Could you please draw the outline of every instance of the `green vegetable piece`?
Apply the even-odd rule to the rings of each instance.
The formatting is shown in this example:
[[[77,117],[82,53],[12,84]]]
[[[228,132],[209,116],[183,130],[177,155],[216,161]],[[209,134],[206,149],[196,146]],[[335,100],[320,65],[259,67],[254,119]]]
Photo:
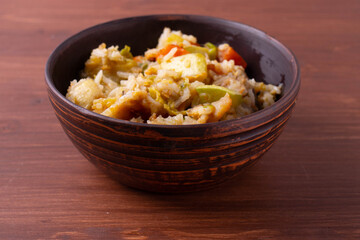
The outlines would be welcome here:
[[[151,88],[148,88],[150,96],[156,101],[163,105],[164,109],[168,112],[169,115],[174,116],[180,113],[185,114],[187,113],[184,111],[179,111],[171,106],[170,105],[170,104],[165,102],[163,98],[161,97],[161,93],[156,89],[153,87],[149,87]]]
[[[144,63],[143,63],[140,65],[142,70],[142,73],[144,73],[144,72],[148,67],[148,63],[146,62]]]
[[[208,49],[208,53],[210,60],[212,60],[216,59],[217,53],[217,47],[213,44],[209,42],[208,42],[203,46]]]
[[[175,108],[171,107],[170,104],[164,104],[164,108],[168,113],[171,116],[175,116],[179,114],[181,114],[186,115],[186,111],[179,111]]]
[[[162,104],[164,104],[164,100],[162,99],[161,94],[158,90],[153,87],[149,87],[151,88],[148,88],[150,96],[156,101]]]
[[[238,93],[227,88],[215,85],[204,85],[196,87],[196,90],[199,95],[199,99],[200,103],[209,103],[217,101],[228,93],[230,97],[232,100],[232,104],[235,108],[236,107],[242,102],[242,95]]]
[[[183,48],[187,51],[191,53],[200,53],[204,55],[207,55],[205,54],[209,55],[209,50],[207,48],[203,47],[201,47],[192,45],[190,46]]]
[[[125,47],[120,51],[120,54],[126,58],[131,58],[132,60],[133,56],[130,51],[132,49],[127,45],[123,46]]]

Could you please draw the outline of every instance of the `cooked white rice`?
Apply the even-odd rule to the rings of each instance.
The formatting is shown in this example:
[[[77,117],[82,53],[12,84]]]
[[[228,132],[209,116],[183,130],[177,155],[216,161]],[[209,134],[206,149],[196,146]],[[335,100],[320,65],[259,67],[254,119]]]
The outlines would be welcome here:
[[[108,47],[103,43],[93,50],[90,57],[85,64],[85,68],[82,74],[83,78],[78,81],[74,79],[70,84],[66,97],[71,101],[78,105],[103,115],[135,122],[154,124],[169,124],[173,125],[196,124],[239,118],[274,104],[282,89],[282,85],[276,86],[256,81],[247,77],[243,66],[235,64],[233,59],[219,61],[219,57],[210,59],[210,49],[200,47],[195,37],[165,28],[159,39],[157,47],[146,51],[144,56],[132,57],[129,46],[119,51],[118,45]],[[230,47],[227,43],[218,46],[218,51],[223,51]],[[169,47],[169,52],[162,53]],[[205,89],[203,94],[199,89]],[[234,101],[240,97],[241,101]],[[214,95],[218,96],[214,101]]]

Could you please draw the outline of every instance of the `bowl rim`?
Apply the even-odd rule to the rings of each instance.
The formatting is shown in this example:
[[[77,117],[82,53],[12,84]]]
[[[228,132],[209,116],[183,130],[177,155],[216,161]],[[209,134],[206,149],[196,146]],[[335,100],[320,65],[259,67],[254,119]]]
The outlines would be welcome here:
[[[50,55],[46,63],[45,70],[45,82],[49,90],[70,107],[87,117],[109,122],[116,125],[129,125],[135,127],[142,127],[154,129],[193,128],[203,128],[214,127],[223,124],[229,124],[235,122],[240,125],[245,125],[252,122],[257,122],[262,119],[267,120],[257,126],[265,124],[274,118],[270,117],[274,112],[278,111],[284,107],[290,102],[294,101],[298,94],[300,87],[300,65],[295,55],[290,49],[280,42],[263,31],[249,25],[239,22],[211,16],[186,14],[153,14],[151,15],[141,15],[117,19],[100,23],[84,29],[68,37],[55,48]],[[288,92],[285,94],[272,105],[266,108],[239,118],[208,123],[200,124],[176,125],[163,125],[133,122],[126,120],[118,119],[105,116],[79,106],[67,99],[56,87],[52,79],[50,70],[52,69],[56,59],[61,51],[63,49],[80,39],[85,35],[99,28],[109,25],[124,23],[130,21],[145,21],[150,19],[157,19],[160,21],[172,20],[205,21],[213,21],[224,24],[234,25],[263,38],[267,38],[272,44],[276,48],[290,58],[291,65],[294,71],[293,81],[289,88]]]

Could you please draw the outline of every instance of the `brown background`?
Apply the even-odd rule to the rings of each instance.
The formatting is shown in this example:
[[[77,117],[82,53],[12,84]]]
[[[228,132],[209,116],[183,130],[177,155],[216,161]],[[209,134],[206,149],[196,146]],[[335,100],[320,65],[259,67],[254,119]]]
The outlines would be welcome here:
[[[168,1],[95,1],[91,0],[75,1],[24,1],[1,1],[0,14],[0,239],[236,239],[360,239],[360,13],[360,1],[287,1]],[[84,159],[72,145],[63,132],[50,106],[44,82],[44,66],[51,51],[66,38],[87,27],[109,20],[131,16],[158,13],[187,13],[220,17],[245,23],[265,31],[282,42],[294,51],[301,65],[302,75],[302,86],[296,109],[285,130],[271,150],[262,158],[258,164],[233,181],[213,190],[198,193],[179,195],[162,195],[146,193],[128,188],[113,182]]]

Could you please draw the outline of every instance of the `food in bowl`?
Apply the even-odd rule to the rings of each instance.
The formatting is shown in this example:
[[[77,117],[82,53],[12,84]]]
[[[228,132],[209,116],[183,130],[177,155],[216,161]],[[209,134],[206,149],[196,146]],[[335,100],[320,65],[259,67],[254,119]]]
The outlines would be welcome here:
[[[260,30],[241,23],[205,16],[181,15],[154,15],[152,16],[141,16],[115,20],[88,28],[67,39],[57,47],[48,59],[45,70],[45,80],[51,104],[62,127],[74,146],[92,163],[111,177],[128,186],[148,191],[167,193],[177,193],[190,192],[208,189],[232,179],[257,162],[273,145],[282,133],[296,106],[296,100],[300,87],[300,68],[295,56],[291,51],[278,41]],[[273,105],[249,115],[231,120],[195,125],[160,125],[135,123],[127,120],[120,120],[95,113],[77,105],[65,98],[70,80],[78,78],[91,51],[103,42],[112,45],[128,45],[133,47],[132,52],[136,55],[142,54],[148,47],[156,46],[157,41],[165,26],[170,26],[174,29],[181,29],[185,33],[195,33],[200,43],[208,41],[218,44],[226,41],[243,56],[247,63],[246,72],[257,80],[276,85],[282,83],[281,96]],[[235,182],[236,187],[239,183]]]
[[[227,43],[216,46],[210,42],[200,45],[194,36],[184,34],[180,31],[173,31],[169,28],[165,28],[159,39],[156,48],[148,49],[143,56],[132,56],[129,45],[119,50],[119,46],[111,46],[107,48],[105,43],[100,44],[98,48],[93,49],[90,57],[85,63],[85,68],[82,73],[82,79],[72,81],[67,91],[66,98],[80,106],[109,117],[150,124],[178,125],[207,123],[237,118],[250,114],[273,104],[281,94],[282,84],[277,86],[249,79],[245,71],[247,65],[244,59]]]

